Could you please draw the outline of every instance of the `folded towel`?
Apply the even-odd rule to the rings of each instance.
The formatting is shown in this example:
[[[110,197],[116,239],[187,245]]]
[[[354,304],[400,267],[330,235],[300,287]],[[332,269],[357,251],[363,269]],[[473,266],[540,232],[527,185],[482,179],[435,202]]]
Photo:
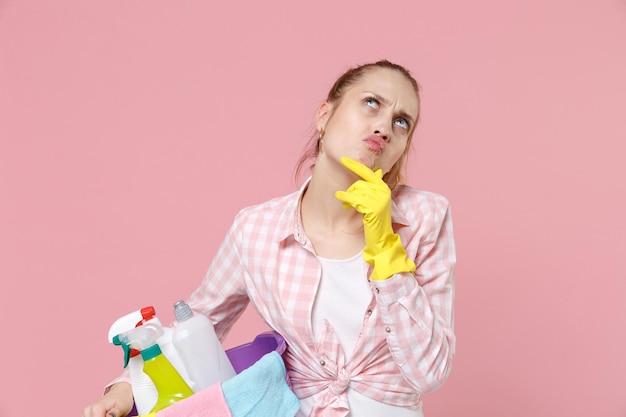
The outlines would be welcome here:
[[[250,367],[244,370],[239,374],[221,384],[223,395],[233,417],[294,417],[300,408],[300,404],[298,399],[288,386],[286,380],[286,372],[283,360],[278,352],[274,351],[266,354]]]
[[[215,383],[193,395],[175,403],[168,407],[157,412],[155,417],[233,417],[226,401],[219,383]]]
[[[298,411],[300,406],[298,399],[288,386],[286,379],[286,372],[282,358],[278,352],[274,351],[263,356],[251,366],[227,381],[214,384],[189,397],[177,402],[162,410],[143,417],[294,417]]]

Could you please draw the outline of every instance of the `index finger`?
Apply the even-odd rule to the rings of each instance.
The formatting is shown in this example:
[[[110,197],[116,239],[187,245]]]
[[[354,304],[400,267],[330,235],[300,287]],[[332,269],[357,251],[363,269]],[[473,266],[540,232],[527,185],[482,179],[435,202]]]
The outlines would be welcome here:
[[[382,170],[380,169],[375,172],[365,165],[358,161],[351,159],[347,157],[341,157],[341,161],[344,166],[357,175],[363,179],[369,182],[375,182],[379,181],[382,177]]]

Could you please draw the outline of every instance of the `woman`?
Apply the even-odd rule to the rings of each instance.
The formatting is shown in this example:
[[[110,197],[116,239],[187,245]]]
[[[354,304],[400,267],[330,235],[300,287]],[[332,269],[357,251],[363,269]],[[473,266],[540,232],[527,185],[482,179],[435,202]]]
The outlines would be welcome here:
[[[298,173],[309,159],[314,159],[311,176],[299,191],[240,211],[198,289],[189,297],[188,304],[195,310],[209,316],[222,340],[250,301],[267,324],[283,336],[288,344],[285,360],[292,387],[302,404],[298,416],[422,416],[421,394],[438,389],[449,375],[455,350],[453,315],[455,249],[448,201],[441,196],[400,185],[400,174],[419,115],[419,86],[407,70],[386,60],[350,69],[337,80],[316,113],[316,137],[298,165]],[[85,415],[99,417],[118,404],[123,415],[133,404],[127,384],[116,384],[97,405],[101,412],[88,408]]]

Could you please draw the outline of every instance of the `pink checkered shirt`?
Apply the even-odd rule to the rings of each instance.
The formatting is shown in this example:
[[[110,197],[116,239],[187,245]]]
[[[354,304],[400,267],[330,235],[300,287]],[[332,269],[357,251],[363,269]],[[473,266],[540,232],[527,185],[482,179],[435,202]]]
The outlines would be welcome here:
[[[311,314],[321,275],[321,266],[302,227],[299,204],[305,185],[298,191],[240,211],[214,258],[200,286],[187,300],[192,308],[207,315],[214,322],[216,331],[221,338],[225,337],[250,301],[270,327],[280,333],[288,343],[285,361],[294,392],[300,399],[322,392],[310,416],[345,416],[349,411],[345,391],[348,386],[372,399],[397,406],[413,408],[421,404],[420,394],[435,390],[443,384],[450,372],[455,350],[454,319],[453,314],[455,250],[449,204],[443,196],[399,185],[393,192],[392,220],[395,232],[399,234],[409,257],[413,258],[417,267],[415,274],[405,273],[397,274],[385,281],[370,281],[372,298],[367,311],[363,313],[363,326],[352,358],[347,364],[340,343],[331,329],[317,341],[313,337]]]

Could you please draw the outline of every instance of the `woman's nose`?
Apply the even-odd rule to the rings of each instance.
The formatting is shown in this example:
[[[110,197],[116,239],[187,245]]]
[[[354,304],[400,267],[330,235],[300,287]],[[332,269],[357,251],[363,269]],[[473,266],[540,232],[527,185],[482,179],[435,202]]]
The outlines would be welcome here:
[[[374,130],[374,134],[378,135],[381,137],[387,142],[389,141],[389,135],[386,129],[380,128],[378,128]]]
[[[390,126],[392,122],[388,116],[380,114],[377,119],[374,128],[374,134],[381,136],[387,143],[390,138]]]

